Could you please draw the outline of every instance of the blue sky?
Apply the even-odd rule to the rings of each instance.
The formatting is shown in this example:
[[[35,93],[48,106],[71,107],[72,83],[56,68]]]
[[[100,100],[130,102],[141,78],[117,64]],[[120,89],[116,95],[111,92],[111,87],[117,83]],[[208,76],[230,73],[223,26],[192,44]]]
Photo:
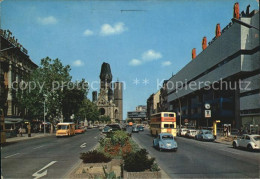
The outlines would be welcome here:
[[[99,80],[100,67],[104,61],[110,64],[114,80],[124,81],[125,85],[124,96],[124,118],[126,118],[127,111],[133,111],[137,105],[145,104],[148,97],[157,91],[158,83],[170,77],[184,67],[191,59],[191,49],[196,47],[198,55],[201,51],[201,43],[203,36],[207,36],[208,42],[214,37],[216,24],[220,23],[221,28],[224,28],[231,20],[233,13],[233,6],[235,2],[239,2],[240,6],[240,11],[245,10],[247,5],[251,4],[251,10],[258,9],[258,4],[256,0],[220,0],[216,1],[208,0],[185,0],[179,1],[175,0],[159,1],[152,0],[148,1],[87,1],[81,0],[77,1],[55,0],[4,0],[1,4],[1,29],[10,29],[19,42],[28,50],[30,58],[37,64],[41,61],[39,60],[48,56],[54,59],[58,58],[62,61],[64,65],[68,64],[72,67],[71,74],[74,80],[79,80],[85,78],[90,84],[94,81]],[[88,97],[91,98],[91,90]]]

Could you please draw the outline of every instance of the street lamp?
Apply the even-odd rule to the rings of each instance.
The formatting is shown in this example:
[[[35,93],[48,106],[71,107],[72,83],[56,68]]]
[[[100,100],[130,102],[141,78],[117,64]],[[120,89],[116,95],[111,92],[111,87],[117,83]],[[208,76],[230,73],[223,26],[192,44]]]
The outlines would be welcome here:
[[[46,99],[47,95],[46,94],[42,95],[44,96],[44,136],[46,133],[46,126],[45,128],[46,123],[45,116],[46,112],[45,111]]]
[[[177,95],[176,93],[172,93],[175,94],[176,98],[177,97],[179,104],[179,108],[180,120],[179,129],[181,129],[181,112],[182,114],[181,109],[181,103],[180,99]]]
[[[260,29],[256,27],[242,21],[238,19],[234,18],[231,19],[233,23],[237,23],[241,25],[245,26],[249,28],[253,28],[259,31],[260,31]]]

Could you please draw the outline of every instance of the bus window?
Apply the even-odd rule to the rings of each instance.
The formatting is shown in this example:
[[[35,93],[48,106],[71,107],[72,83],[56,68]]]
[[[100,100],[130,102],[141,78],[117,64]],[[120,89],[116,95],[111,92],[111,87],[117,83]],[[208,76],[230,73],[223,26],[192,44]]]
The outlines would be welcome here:
[[[168,113],[164,113],[164,117],[169,117]]]
[[[164,128],[174,128],[174,124],[164,124]]]
[[[169,117],[174,117],[174,114],[169,114]]]
[[[66,125],[58,125],[58,130],[66,130],[68,126]]]
[[[169,128],[169,124],[164,124],[164,128]]]

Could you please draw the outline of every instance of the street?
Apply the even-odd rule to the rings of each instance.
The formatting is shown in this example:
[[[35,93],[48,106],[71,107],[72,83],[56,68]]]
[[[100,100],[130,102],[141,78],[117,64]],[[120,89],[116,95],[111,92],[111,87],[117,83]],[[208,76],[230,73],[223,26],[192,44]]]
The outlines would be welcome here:
[[[259,178],[260,174],[260,157],[259,152],[251,152],[243,150],[233,149],[232,146],[227,145],[218,143],[196,141],[196,140],[179,137],[175,138],[178,144],[178,152],[171,152],[165,151],[161,152],[154,148],[153,148],[152,144],[153,138],[150,134],[149,129],[145,129],[145,132],[133,133],[133,137],[142,147],[147,149],[151,156],[156,158],[156,160],[161,168],[172,178],[179,178],[192,177],[199,178],[203,177],[210,178],[226,178],[230,177],[235,178]]]
[[[2,170],[2,174],[4,178],[64,178],[68,173],[71,169],[79,160],[80,153],[85,152],[92,149],[97,143],[99,138],[99,131],[96,129],[89,129],[84,134],[80,134],[72,137],[66,138],[56,138],[56,136],[47,137],[23,141],[3,147],[1,152]]]

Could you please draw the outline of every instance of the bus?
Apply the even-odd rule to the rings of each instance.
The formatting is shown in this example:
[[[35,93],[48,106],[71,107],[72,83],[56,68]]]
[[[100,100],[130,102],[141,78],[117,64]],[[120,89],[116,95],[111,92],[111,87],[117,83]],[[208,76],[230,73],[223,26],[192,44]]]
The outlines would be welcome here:
[[[176,125],[176,113],[172,112],[162,112],[158,113],[151,115],[150,129],[151,135],[156,136],[161,133],[170,133],[174,136],[176,136],[177,132]]]
[[[75,123],[71,122],[66,122],[68,123],[58,123],[57,126],[56,137],[65,136],[71,136],[75,135]]]

